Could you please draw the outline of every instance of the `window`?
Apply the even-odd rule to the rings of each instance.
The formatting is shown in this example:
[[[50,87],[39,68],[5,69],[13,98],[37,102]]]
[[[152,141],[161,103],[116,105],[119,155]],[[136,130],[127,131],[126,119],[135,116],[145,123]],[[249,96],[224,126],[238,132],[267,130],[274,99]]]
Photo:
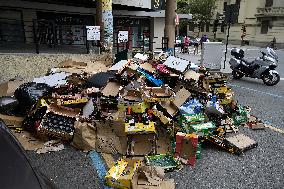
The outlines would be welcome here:
[[[261,34],[267,34],[268,32],[269,25],[269,21],[268,20],[264,20],[263,22],[262,20],[261,27]]]
[[[271,7],[273,4],[273,0],[266,0],[265,7]]]

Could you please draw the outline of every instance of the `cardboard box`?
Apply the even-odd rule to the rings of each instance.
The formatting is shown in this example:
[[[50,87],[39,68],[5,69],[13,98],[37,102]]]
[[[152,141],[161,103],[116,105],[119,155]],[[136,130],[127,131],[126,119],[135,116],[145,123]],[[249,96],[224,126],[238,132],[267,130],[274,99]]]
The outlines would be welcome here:
[[[179,167],[180,165],[179,161],[172,156],[173,155],[165,154],[158,154],[160,155],[145,156],[146,165],[151,166],[158,166],[164,169],[164,171],[170,171],[175,169]]]
[[[2,119],[5,123],[5,124],[9,126],[10,125],[21,126],[24,119],[24,117],[8,116],[9,115],[0,114],[0,119]]]
[[[239,134],[234,136],[228,137],[226,138],[226,142],[230,143],[229,144],[229,146],[233,146],[233,153],[237,153],[238,154],[244,152],[244,151],[255,147],[259,144],[258,143],[254,141],[254,140],[243,134]]]
[[[176,142],[175,157],[180,159],[182,163],[188,164],[189,165],[194,166],[196,161],[196,157],[198,146],[198,136],[195,134],[187,134],[179,132],[176,135]]]
[[[120,83],[116,82],[108,82],[106,86],[102,89],[101,93],[105,96],[107,97],[110,96],[114,96],[112,97],[118,96],[119,90],[121,86]]]
[[[149,166],[143,166],[138,169],[138,174],[136,174],[133,180],[133,188],[136,189],[173,189],[175,188],[175,184],[173,179],[166,179],[165,180],[164,175],[165,177],[163,169],[159,167]]]
[[[184,88],[183,88],[179,90],[176,94],[175,98],[172,103],[178,108],[182,106],[191,95],[191,93],[187,90]]]
[[[156,134],[150,133],[152,134],[143,134],[127,135],[127,155],[143,156],[146,155],[152,155],[157,153],[157,147]]]
[[[141,160],[126,158],[127,159],[122,159],[118,161],[117,162],[114,166],[110,168],[110,169],[105,177],[105,181],[108,186],[121,189],[132,189],[132,181],[137,170],[142,164],[142,162]]]
[[[173,91],[167,86],[162,86],[164,87],[143,87],[142,89],[143,93],[142,94],[142,98],[144,101],[151,102],[169,101],[175,100],[174,99],[174,95],[175,95]]]
[[[140,123],[125,123],[125,132],[128,134],[146,133],[156,133],[155,124],[155,122],[151,122],[151,120],[148,124]]]

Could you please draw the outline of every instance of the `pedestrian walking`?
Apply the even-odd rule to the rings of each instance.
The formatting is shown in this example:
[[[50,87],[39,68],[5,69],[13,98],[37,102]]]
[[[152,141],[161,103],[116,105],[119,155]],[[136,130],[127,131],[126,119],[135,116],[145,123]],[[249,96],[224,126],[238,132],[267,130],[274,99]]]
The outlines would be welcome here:
[[[200,38],[201,49],[203,49],[203,44],[205,41],[206,43],[208,39],[207,35],[202,35],[201,40]]]

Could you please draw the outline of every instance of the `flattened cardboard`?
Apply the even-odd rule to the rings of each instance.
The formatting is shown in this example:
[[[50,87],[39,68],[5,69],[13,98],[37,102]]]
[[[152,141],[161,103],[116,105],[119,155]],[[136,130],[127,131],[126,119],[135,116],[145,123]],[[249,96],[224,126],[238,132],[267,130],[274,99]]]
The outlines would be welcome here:
[[[61,68],[68,68],[73,67],[77,68],[86,67],[87,65],[87,63],[83,62],[77,62],[70,59],[67,60],[62,62],[58,64],[58,67]]]
[[[37,151],[36,150],[44,147],[44,143],[46,142],[38,138],[36,138],[30,133],[26,131],[22,131],[19,133],[12,129],[13,130],[11,130],[13,134],[18,140],[21,144],[25,150],[33,151]]]
[[[176,94],[175,98],[173,102],[174,105],[179,108],[180,107],[184,104],[186,100],[190,97],[191,93],[187,90],[184,88],[183,88],[179,90]]]
[[[108,82],[106,86],[104,87],[102,91],[101,91],[104,96],[114,96],[114,97],[118,95],[119,91],[119,90],[121,86],[119,83],[115,82]]]
[[[234,136],[228,137],[226,139],[227,141],[234,145],[238,148],[243,151],[244,150],[248,149],[257,145],[257,144],[254,140],[243,134],[239,134]]]
[[[2,119],[5,123],[6,125],[10,125],[21,126],[24,119],[24,117],[9,116],[7,115],[0,114],[0,119]]]
[[[90,123],[84,122],[83,123],[78,121],[76,121],[75,124],[75,130],[73,140],[71,144],[73,146],[78,149],[85,151],[95,150],[96,148],[96,140],[97,134],[95,126]]]
[[[198,81],[200,76],[200,74],[192,70],[188,70],[184,75],[185,79],[189,79],[188,80],[192,79],[196,81]]]
[[[98,152],[115,154],[119,153],[121,154],[123,153],[122,148],[119,137],[114,133],[110,127],[105,124],[101,122],[96,122],[97,132],[96,147],[96,151]]]
[[[12,96],[17,88],[25,82],[21,80],[10,80],[12,81],[5,82],[0,84],[0,97],[5,96]]]
[[[149,63],[143,63],[145,64],[140,64],[140,67],[150,72],[151,73],[155,72],[156,71],[154,67],[153,69],[153,66]]]

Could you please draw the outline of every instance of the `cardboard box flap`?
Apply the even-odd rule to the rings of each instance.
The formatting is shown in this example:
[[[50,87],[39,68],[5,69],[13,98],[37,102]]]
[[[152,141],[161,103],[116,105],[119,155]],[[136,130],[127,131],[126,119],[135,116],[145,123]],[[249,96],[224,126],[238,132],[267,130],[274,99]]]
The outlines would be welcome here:
[[[104,87],[102,91],[101,91],[104,96],[112,96],[114,97],[118,95],[120,87],[121,87],[120,83],[114,82],[108,82],[106,86]]]
[[[108,70],[113,71],[117,71],[119,73],[127,66],[128,62],[128,60],[122,60],[120,61],[108,69]]]
[[[184,104],[187,99],[191,96],[191,93],[187,90],[184,88],[183,88],[179,90],[176,94],[174,101],[172,102],[175,106],[179,108],[180,107]]]
[[[182,73],[187,70],[188,67],[190,63],[188,60],[183,59],[172,56],[169,56],[165,62],[164,63],[167,67],[171,68],[179,72],[183,72]]]
[[[198,81],[200,76],[200,74],[192,70],[188,70],[184,75],[185,79],[189,79],[188,80],[192,79],[196,81]]]
[[[149,63],[143,63],[145,64],[140,64],[140,67],[150,72],[151,72],[151,73],[156,71],[154,67],[153,69],[153,66]]]
[[[5,96],[12,96],[17,88],[25,82],[22,80],[20,80],[16,79],[18,80],[13,80],[3,83],[0,84],[0,97]]]
[[[163,180],[165,176],[164,170],[160,167],[154,166],[144,166],[139,168],[138,184],[150,185],[154,185],[156,186],[160,185]]]
[[[242,150],[244,150],[252,146],[257,144],[254,140],[243,134],[239,134],[234,136],[228,137],[225,139],[234,145],[238,148]]]

